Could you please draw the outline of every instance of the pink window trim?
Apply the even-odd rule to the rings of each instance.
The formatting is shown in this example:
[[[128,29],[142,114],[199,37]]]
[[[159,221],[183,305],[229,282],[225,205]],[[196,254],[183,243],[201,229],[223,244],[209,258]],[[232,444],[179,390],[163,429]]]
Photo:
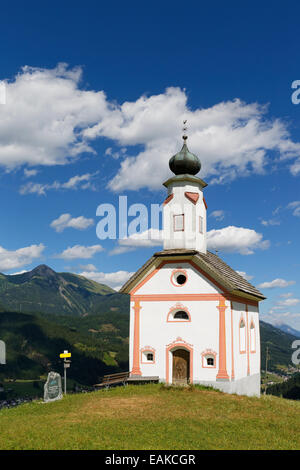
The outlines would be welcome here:
[[[186,283],[188,279],[187,272],[185,269],[178,268],[174,270],[173,269],[171,276],[171,283],[176,287],[183,287]],[[174,279],[174,276],[179,272],[186,276],[186,281],[182,284],[177,284]]]
[[[171,307],[168,313],[167,318],[167,322],[170,323],[187,323],[191,322],[191,316],[189,310],[184,306],[180,303],[175,304],[177,305]],[[171,319],[173,318],[173,314],[174,312],[176,313],[178,311],[184,311],[188,316],[188,320],[181,319],[177,320],[178,319]]]
[[[207,368],[212,369],[216,368],[216,363],[217,353],[213,350],[209,349],[205,349],[201,354],[202,360],[202,368]],[[214,366],[206,365],[206,360],[205,360],[207,356],[213,356],[214,360]]]
[[[155,353],[155,349],[150,346],[146,346],[142,348],[140,352],[141,354],[141,364],[155,364],[155,358],[156,360]],[[145,353],[145,352],[149,353],[148,352],[153,354],[153,361],[144,361],[143,358],[143,353]]]
[[[242,314],[239,323],[239,350],[240,354],[245,354],[246,352],[246,323],[244,318]],[[245,349],[242,350],[241,347],[241,331],[242,329],[244,330],[245,340]],[[242,328],[241,329],[241,325],[242,321],[244,323],[244,327]]]
[[[181,231],[183,232],[185,228],[185,221],[184,214],[174,214],[173,217],[173,231],[176,232],[181,232]],[[182,216],[183,220],[183,228],[179,230],[176,230],[175,227],[175,217],[179,217],[177,216]]]

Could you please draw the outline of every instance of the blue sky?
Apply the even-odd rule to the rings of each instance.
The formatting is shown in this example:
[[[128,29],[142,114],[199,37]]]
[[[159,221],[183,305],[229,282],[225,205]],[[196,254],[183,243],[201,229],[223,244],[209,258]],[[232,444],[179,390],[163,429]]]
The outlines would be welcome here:
[[[31,269],[42,262],[57,270],[81,273],[117,288],[160,246],[155,237],[147,246],[140,240],[119,241],[99,240],[96,234],[96,208],[103,203],[118,204],[119,195],[128,196],[128,203],[159,204],[166,197],[162,182],[169,176],[168,159],[180,149],[182,120],[188,119],[189,148],[203,163],[199,176],[209,182],[204,194],[208,205],[209,249],[217,249],[221,257],[235,269],[241,272],[269,298],[261,304],[262,319],[273,323],[284,322],[300,329],[299,249],[300,195],[300,106],[292,103],[292,81],[299,79],[299,4],[293,1],[288,4],[265,2],[214,2],[213,6],[205,2],[99,2],[87,0],[84,4],[75,2],[16,2],[2,6],[0,38],[0,80],[6,90],[6,104],[0,104],[0,189],[2,221],[0,236],[0,271],[9,274]]]

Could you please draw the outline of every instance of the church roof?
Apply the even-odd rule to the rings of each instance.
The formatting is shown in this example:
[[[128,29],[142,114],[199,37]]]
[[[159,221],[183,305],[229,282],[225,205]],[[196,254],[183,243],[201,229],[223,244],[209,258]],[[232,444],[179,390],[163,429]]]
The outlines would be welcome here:
[[[215,254],[207,251],[206,255],[195,250],[179,249],[175,249],[171,250],[166,250],[155,253],[124,285],[120,290],[121,293],[129,293],[142,279],[148,270],[154,265],[158,267],[162,258],[171,259],[176,256],[180,262],[180,257],[184,257],[192,260],[205,272],[223,287],[230,294],[243,297],[256,298],[256,300],[261,300],[265,299],[262,293],[228,265],[220,258]]]

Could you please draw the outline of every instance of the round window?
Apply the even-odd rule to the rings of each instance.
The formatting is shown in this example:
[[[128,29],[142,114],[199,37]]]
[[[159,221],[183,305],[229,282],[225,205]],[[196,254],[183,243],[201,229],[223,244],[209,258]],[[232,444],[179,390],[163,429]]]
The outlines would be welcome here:
[[[186,276],[183,274],[179,274],[176,278],[177,283],[181,285],[185,283],[186,281]]]
[[[175,271],[173,274],[172,279],[174,284],[178,286],[181,286],[186,283],[187,279],[187,277],[184,271]]]

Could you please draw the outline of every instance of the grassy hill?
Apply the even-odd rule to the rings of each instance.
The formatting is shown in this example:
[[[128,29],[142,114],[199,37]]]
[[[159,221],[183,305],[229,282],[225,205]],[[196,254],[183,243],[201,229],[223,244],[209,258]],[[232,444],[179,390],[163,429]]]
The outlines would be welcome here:
[[[1,303],[6,310],[29,313],[40,312],[51,314],[68,314],[81,316],[88,314],[95,313],[100,310],[123,309],[128,305],[128,299],[126,295],[120,294],[109,287],[75,274],[67,273],[57,273],[45,265],[40,265],[31,271],[22,274],[14,275],[8,275],[0,274],[0,295]]]
[[[136,386],[132,385],[88,394],[68,395],[60,401],[47,404],[37,402],[20,406],[14,409],[0,410],[0,449],[68,449],[85,450],[89,449],[138,450],[142,449],[155,450],[232,449],[299,449],[299,423],[300,403],[271,396],[256,398],[225,394],[200,387],[167,388],[158,384]]]

